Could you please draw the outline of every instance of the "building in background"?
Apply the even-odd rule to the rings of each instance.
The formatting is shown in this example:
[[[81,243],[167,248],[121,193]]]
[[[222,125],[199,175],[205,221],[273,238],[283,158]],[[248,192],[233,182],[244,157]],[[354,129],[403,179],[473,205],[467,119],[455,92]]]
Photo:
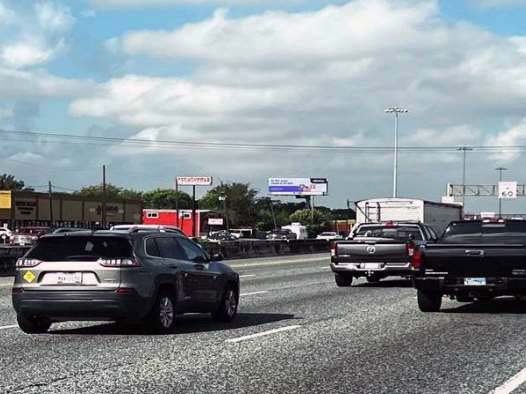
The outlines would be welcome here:
[[[0,225],[6,225],[12,229],[28,226],[83,227],[95,228],[102,225],[103,219],[103,202],[97,199],[82,197],[64,193],[52,193],[51,204],[49,194],[45,193],[22,191],[0,191]],[[142,200],[118,199],[120,200],[106,200],[105,205],[105,227],[115,224],[134,223],[141,223],[141,216],[143,205]]]

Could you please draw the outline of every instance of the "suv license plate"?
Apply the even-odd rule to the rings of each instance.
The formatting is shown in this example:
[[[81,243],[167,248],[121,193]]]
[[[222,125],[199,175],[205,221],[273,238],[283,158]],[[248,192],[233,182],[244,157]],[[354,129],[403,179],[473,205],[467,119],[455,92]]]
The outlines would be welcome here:
[[[486,284],[486,278],[464,278],[464,285],[469,286],[485,286]]]
[[[82,273],[78,272],[73,272],[75,273],[58,273],[57,276],[57,284],[81,284],[82,282]]]

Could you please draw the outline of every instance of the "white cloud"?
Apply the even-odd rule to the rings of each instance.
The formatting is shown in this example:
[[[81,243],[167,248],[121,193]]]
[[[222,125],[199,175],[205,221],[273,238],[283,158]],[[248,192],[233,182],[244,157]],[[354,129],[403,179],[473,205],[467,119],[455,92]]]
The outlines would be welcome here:
[[[30,42],[25,43],[19,42],[12,45],[7,45],[2,48],[0,58],[7,66],[15,68],[21,68],[46,63],[53,55],[56,49],[52,48],[47,48],[40,46],[35,42],[34,43]]]
[[[74,17],[71,14],[69,8],[50,2],[39,2],[34,5],[35,13],[37,19],[41,29],[45,31],[64,32],[71,28],[75,21]]]
[[[194,5],[213,4],[223,6],[238,5],[269,4],[269,3],[280,4],[288,3],[293,4],[302,2],[302,0],[90,0],[90,3],[95,7],[103,9],[110,8],[128,8],[151,7],[165,7],[183,5]]]
[[[488,144],[492,146],[509,146],[513,147],[518,145],[522,146],[526,146],[526,118],[519,123],[506,130],[499,132],[494,136],[489,138]],[[521,156],[520,152],[514,149],[510,149],[497,154],[492,154],[492,159],[500,161],[511,161],[515,160]]]

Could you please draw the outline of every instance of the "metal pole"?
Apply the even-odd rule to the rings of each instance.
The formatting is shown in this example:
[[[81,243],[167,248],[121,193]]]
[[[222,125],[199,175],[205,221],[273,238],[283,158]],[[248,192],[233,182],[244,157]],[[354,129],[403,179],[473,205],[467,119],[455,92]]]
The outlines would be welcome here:
[[[395,126],[394,147],[394,158],[393,179],[393,198],[397,198],[397,178],[398,156],[398,112],[396,111],[394,112],[395,116]]]
[[[52,189],[52,185],[51,181],[48,181],[48,191],[49,201],[50,219],[50,227],[53,227],[54,218],[53,211],[53,206]]]
[[[196,237],[196,216],[195,218],[196,210],[196,196],[195,198],[196,190],[196,186],[194,185],[191,187],[193,188],[192,197],[192,236],[195,237]]]
[[[498,184],[497,186],[497,194],[499,205],[499,218],[502,218],[502,200],[498,194]],[[499,171],[499,182],[502,182],[502,172],[508,169],[503,167],[499,167],[495,169],[498,171]]]
[[[467,151],[470,151],[474,149],[464,146],[457,149],[463,152],[463,158],[462,179],[462,203],[463,207],[465,207],[466,179],[466,167]]]
[[[101,213],[101,227],[105,229],[106,221],[106,167],[104,164],[102,167],[103,172],[102,189],[102,194]]]
[[[175,180],[175,193],[176,191],[175,200],[176,218],[176,226],[179,227],[179,194],[177,178]]]

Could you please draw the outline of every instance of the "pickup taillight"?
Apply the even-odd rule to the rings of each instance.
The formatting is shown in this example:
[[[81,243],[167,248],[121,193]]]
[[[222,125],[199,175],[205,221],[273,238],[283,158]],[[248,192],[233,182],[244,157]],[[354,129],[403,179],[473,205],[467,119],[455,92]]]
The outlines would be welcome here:
[[[422,265],[423,259],[423,255],[421,250],[417,245],[412,242],[408,242],[406,246],[407,253],[411,260],[411,264],[414,269],[419,269]]]
[[[330,253],[331,257],[332,257],[336,256],[336,242],[330,242]]]

